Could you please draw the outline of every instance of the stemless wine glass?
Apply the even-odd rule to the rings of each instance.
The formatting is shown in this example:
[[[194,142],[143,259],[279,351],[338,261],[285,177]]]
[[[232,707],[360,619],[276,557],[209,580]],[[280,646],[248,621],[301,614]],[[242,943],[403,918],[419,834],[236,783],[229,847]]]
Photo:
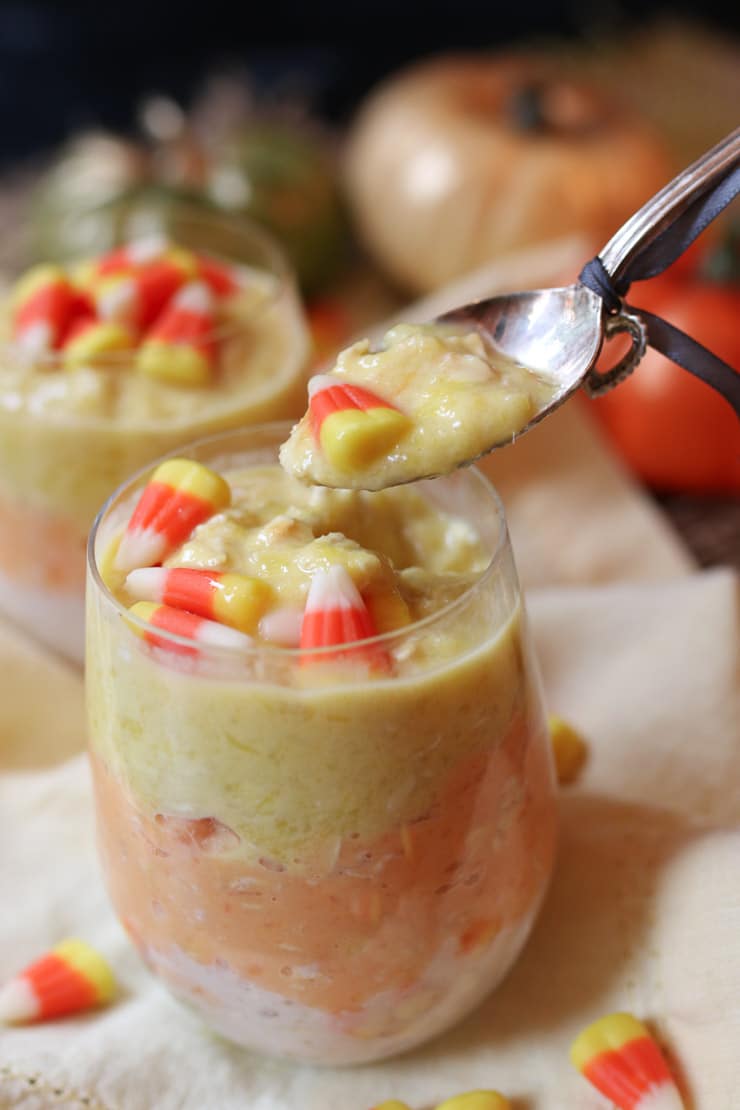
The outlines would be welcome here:
[[[541,694],[501,503],[481,473],[469,469],[417,486],[431,504],[476,528],[491,558],[483,574],[439,611],[376,640],[395,660],[394,672],[371,677],[361,668],[315,685],[307,682],[304,652],[255,642],[242,653],[192,643],[162,631],[155,648],[140,635],[145,631],[106,586],[100,566],[150,474],[142,472],[113,495],[95,522],[88,548],[87,696],[100,858],[113,906],[150,969],[215,1029],[234,1042],[271,1054],[332,1065],[362,1063],[400,1053],[437,1034],[474,1007],[510,969],[531,930],[551,873],[556,839],[555,788]],[[203,441],[177,451],[220,472],[274,462],[289,425],[268,425]]]
[[[83,661],[85,549],[90,526],[101,504],[129,475],[182,442],[246,424],[298,417],[304,406],[309,347],[308,330],[292,270],[281,248],[268,233],[245,219],[209,213],[183,202],[169,204],[165,227],[161,210],[133,205],[114,214],[106,207],[77,215],[67,242],[78,251],[77,259],[101,255],[114,247],[167,231],[177,245],[238,267],[250,292],[229,300],[228,317],[209,338],[218,344],[220,366],[212,384],[195,389],[137,375],[131,352],[110,353],[70,369],[59,351],[30,363],[10,337],[10,308],[0,306],[0,609],[33,635],[72,660]]]

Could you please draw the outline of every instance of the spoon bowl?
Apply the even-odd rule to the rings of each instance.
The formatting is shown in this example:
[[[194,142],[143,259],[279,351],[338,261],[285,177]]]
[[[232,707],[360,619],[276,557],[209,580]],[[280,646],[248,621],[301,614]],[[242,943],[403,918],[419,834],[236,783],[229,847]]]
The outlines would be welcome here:
[[[507,294],[454,309],[437,318],[436,322],[481,330],[494,351],[514,360],[536,375],[554,384],[554,392],[550,401],[539,409],[517,435],[523,434],[566,400],[583,382],[585,368],[589,369],[597,358],[602,342],[602,300],[582,283],[562,287]],[[508,439],[490,446],[502,446]]]

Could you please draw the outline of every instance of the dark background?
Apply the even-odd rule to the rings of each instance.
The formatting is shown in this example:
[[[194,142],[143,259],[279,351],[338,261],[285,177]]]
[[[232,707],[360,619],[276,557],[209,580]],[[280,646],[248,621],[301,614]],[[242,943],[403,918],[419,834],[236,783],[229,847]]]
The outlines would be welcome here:
[[[93,3],[44,3],[37,0],[0,1],[0,161],[3,167],[56,145],[78,128],[98,124],[124,131],[133,131],[138,103],[151,92],[167,93],[186,107],[215,68],[247,69],[259,92],[288,91],[302,96],[313,112],[341,125],[364,94],[381,76],[417,56],[457,48],[488,48],[553,37],[582,41],[603,34],[619,36],[658,16],[697,18],[710,27],[736,31],[740,5],[729,3],[632,3],[620,0],[572,0],[568,3],[489,0],[485,3],[419,4],[376,0],[372,3],[289,3],[278,0],[239,0],[231,4],[203,0],[197,5],[123,0]]]

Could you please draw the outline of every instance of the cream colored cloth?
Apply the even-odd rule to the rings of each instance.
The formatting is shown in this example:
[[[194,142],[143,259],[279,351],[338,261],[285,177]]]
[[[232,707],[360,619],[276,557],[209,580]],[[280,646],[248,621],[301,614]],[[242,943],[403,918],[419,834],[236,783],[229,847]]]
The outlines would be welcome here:
[[[86,759],[79,755],[53,769],[17,771],[0,776],[0,897],[2,901],[0,978],[8,975],[64,935],[80,934],[105,951],[121,981],[122,996],[106,1010],[75,1020],[4,1032],[0,1038],[0,1106],[37,1110],[52,1106],[121,1110],[365,1110],[382,1097],[399,1097],[420,1110],[461,1089],[492,1085],[514,1097],[517,1110],[585,1110],[603,1105],[567,1062],[568,1043],[579,1027],[613,1008],[626,1008],[654,1022],[699,1110],[736,1110],[740,1084],[740,834],[737,582],[733,572],[718,570],[665,581],[532,590],[528,603],[549,706],[579,725],[591,739],[591,758],[579,785],[562,793],[562,837],[557,870],[540,921],[518,964],[505,982],[474,1015],[444,1037],[408,1056],[374,1066],[340,1071],[290,1067],[243,1052],[214,1038],[148,976],[109,909],[97,867]],[[73,680],[65,693],[56,685],[58,718],[79,713],[80,691]],[[55,670],[38,654],[33,669],[38,682]],[[41,698],[27,712],[33,735]]]
[[[85,755],[82,677],[15,632],[0,626],[0,982],[66,935],[81,935],[106,953],[121,983],[120,997],[108,1009],[80,1018],[0,1033],[0,1109],[150,1110],[365,1110],[383,1098],[400,1097],[416,1110],[426,1110],[450,1094],[478,1086],[498,1088],[512,1098],[515,1110],[586,1110],[606,1105],[572,1069],[566,1052],[577,1029],[608,1010],[625,1007],[654,1023],[697,1110],[736,1110],[740,1102],[740,701],[738,686],[737,576],[728,569],[701,573],[665,521],[607,453],[576,402],[569,402],[559,413],[484,465],[503,494],[550,708],[578,725],[592,742],[590,760],[579,784],[562,792],[562,834],[558,866],[541,918],[522,956],[502,987],[458,1028],[410,1055],[370,1067],[336,1071],[295,1067],[255,1056],[218,1040],[165,993],[143,967],[109,908],[96,860],[87,763]]]

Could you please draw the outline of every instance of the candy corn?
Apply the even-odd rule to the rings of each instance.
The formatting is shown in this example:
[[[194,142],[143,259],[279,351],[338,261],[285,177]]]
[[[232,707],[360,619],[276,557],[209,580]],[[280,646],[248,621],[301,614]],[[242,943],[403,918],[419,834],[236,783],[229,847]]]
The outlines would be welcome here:
[[[190,640],[202,646],[243,651],[251,646],[253,642],[250,637],[234,629],[183,610],[150,602],[141,601],[136,603],[128,610],[131,614],[155,629]],[[167,637],[159,636],[153,631],[140,629],[140,625],[130,622],[134,631],[150,644],[183,654],[197,654],[196,648],[174,642]]]
[[[565,785],[575,781],[586,760],[588,752],[586,742],[574,728],[561,718],[551,714],[548,718],[548,725],[556,773],[558,782]]]
[[[152,261],[132,272],[124,272],[103,277],[95,286],[95,304],[99,316],[104,319],[117,320],[141,332],[151,327],[158,319],[176,293],[192,276],[193,271],[168,255]]]
[[[299,646],[303,619],[303,611],[289,606],[282,606],[271,610],[263,616],[259,623],[259,634],[265,641],[274,643],[284,647],[295,648]]]
[[[347,570],[341,564],[334,564],[327,570],[316,571],[312,577],[303,618],[300,643],[301,649],[322,648],[337,645],[345,645],[377,635],[377,629],[364,602]],[[387,666],[389,661],[386,653],[378,648],[365,647],[317,654],[308,653],[301,658],[303,663],[337,659],[360,655],[379,666]]]
[[[272,591],[269,585],[259,579],[235,573],[228,573],[196,568],[142,568],[131,571],[126,580],[126,588],[131,595],[139,600],[155,602],[193,613],[244,632],[253,632],[272,599]]]
[[[70,368],[86,364],[103,356],[133,349],[135,342],[135,337],[129,328],[119,323],[101,321],[90,315],[75,318],[62,343],[64,364]]]
[[[96,276],[101,276],[125,272],[161,257],[168,250],[168,241],[163,235],[155,233],[129,242],[115,248],[103,255],[93,263],[93,271]]]
[[[352,471],[366,466],[394,446],[411,425],[409,418],[389,403],[363,387],[346,382],[330,375],[317,374],[308,383],[309,405],[309,417],[313,433],[330,463],[341,470]]]
[[[85,942],[77,939],[67,939],[27,967],[18,975],[0,988],[0,1022],[15,1024],[51,1019],[91,1008],[109,1001],[115,992],[115,983],[112,971],[102,956]]]
[[[217,297],[228,297],[237,291],[240,285],[236,270],[227,264],[205,255],[197,255],[197,272],[199,279],[206,283]]]
[[[196,526],[230,504],[231,492],[227,482],[215,472],[195,461],[175,458],[163,462],[155,471],[141,495],[119,544],[113,564],[116,570],[127,572],[139,567],[152,566],[160,562],[190,535]]]
[[[185,385],[203,385],[209,381],[215,360],[214,330],[215,326],[213,294],[204,282],[189,282],[178,291],[148,332],[139,350],[137,363],[139,371],[150,376]]]
[[[132,326],[136,326],[138,313],[136,278],[130,273],[120,273],[104,277],[96,286],[94,297],[97,314],[101,319],[116,321]]]
[[[451,1097],[437,1106],[435,1110],[510,1110],[511,1105],[509,1101],[496,1091],[490,1090],[477,1090]]]
[[[55,266],[41,265],[31,269],[17,284],[12,295],[13,319],[13,338],[20,350],[30,356],[40,356],[58,347],[79,303],[79,295],[61,269]]]
[[[658,1046],[647,1028],[629,1013],[616,1013],[601,1018],[580,1033],[571,1046],[570,1055],[573,1065],[603,1094],[622,1110],[683,1110],[683,1102]]]

